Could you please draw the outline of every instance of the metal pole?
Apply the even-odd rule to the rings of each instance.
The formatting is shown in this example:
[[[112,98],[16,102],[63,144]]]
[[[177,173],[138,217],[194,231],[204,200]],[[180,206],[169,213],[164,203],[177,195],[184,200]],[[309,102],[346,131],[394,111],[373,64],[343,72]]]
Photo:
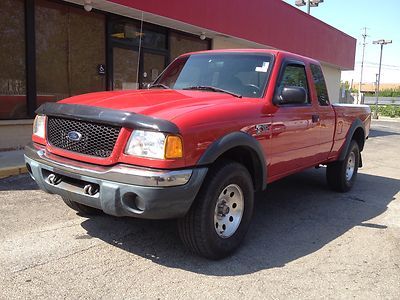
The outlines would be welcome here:
[[[360,80],[359,84],[358,97],[359,103],[363,104],[364,101],[363,100],[361,96],[361,92],[363,76],[364,57],[365,51],[365,44],[366,46],[365,40],[367,36],[366,32],[367,28],[365,26],[364,28],[364,33],[362,34],[363,40],[363,50],[362,54],[361,69]]]
[[[310,14],[310,1],[312,0],[307,0],[307,13]]]
[[[380,61],[379,64],[378,80],[377,87],[376,99],[375,106],[375,111],[374,118],[377,119],[378,119],[378,111],[379,93],[380,84],[381,70],[382,57],[383,47],[384,43],[381,43]]]

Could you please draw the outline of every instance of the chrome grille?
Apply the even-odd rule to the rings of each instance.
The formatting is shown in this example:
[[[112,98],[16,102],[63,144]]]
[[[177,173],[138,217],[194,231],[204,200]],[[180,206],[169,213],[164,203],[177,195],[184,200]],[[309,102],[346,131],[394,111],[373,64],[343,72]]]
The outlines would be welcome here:
[[[84,121],[53,117],[48,117],[47,122],[47,140],[52,146],[66,150],[88,155],[105,158],[110,156],[113,150],[121,128],[116,126],[95,123]],[[71,136],[80,137],[75,139],[71,139]]]

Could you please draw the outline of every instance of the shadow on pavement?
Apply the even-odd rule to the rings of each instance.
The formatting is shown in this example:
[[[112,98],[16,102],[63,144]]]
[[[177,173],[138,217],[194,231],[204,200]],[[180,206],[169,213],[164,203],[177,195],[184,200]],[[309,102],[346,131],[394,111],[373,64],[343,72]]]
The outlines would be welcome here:
[[[38,190],[39,188],[33,179],[28,174],[24,174],[22,175],[12,176],[0,179],[0,191],[22,190]]]
[[[393,135],[400,135],[400,133],[392,131],[388,131],[375,129],[371,129],[369,133],[369,138],[379,137],[383,137]]]
[[[81,225],[90,235],[129,252],[151,260],[155,263],[172,268],[177,268],[197,273],[219,276],[231,276],[252,273],[260,270],[282,266],[301,257],[311,254],[337,238],[355,226],[363,226],[371,230],[385,230],[386,226],[368,221],[384,212],[400,188],[400,180],[363,174],[359,174],[356,185],[351,192],[344,194],[332,192],[326,186],[324,169],[303,172],[269,185],[268,190],[255,196],[257,200],[252,224],[242,247],[230,257],[220,261],[210,261],[191,254],[182,245],[177,235],[174,221],[154,221],[103,216],[95,217],[84,221]]]

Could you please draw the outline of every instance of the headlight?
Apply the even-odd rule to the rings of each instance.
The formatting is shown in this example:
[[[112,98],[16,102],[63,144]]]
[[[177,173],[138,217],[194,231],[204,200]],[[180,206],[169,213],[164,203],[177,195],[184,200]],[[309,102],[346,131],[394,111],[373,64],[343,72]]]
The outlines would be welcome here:
[[[44,139],[45,137],[45,130],[46,116],[42,115],[37,115],[35,118],[33,125],[33,134],[39,137]]]
[[[135,156],[152,158],[163,159],[167,159],[178,158],[182,157],[183,153],[183,147],[181,138],[178,136],[165,134],[160,132],[156,132],[139,130],[134,130],[132,133],[130,138],[125,149],[126,154]]]

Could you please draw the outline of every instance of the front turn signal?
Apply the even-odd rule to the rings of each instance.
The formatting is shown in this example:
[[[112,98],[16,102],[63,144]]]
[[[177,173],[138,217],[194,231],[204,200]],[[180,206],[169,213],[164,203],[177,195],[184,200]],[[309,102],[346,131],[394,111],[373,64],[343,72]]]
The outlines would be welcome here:
[[[165,158],[167,159],[171,159],[182,158],[183,156],[183,145],[182,140],[179,136],[173,135],[168,135],[166,140],[165,149]]]

